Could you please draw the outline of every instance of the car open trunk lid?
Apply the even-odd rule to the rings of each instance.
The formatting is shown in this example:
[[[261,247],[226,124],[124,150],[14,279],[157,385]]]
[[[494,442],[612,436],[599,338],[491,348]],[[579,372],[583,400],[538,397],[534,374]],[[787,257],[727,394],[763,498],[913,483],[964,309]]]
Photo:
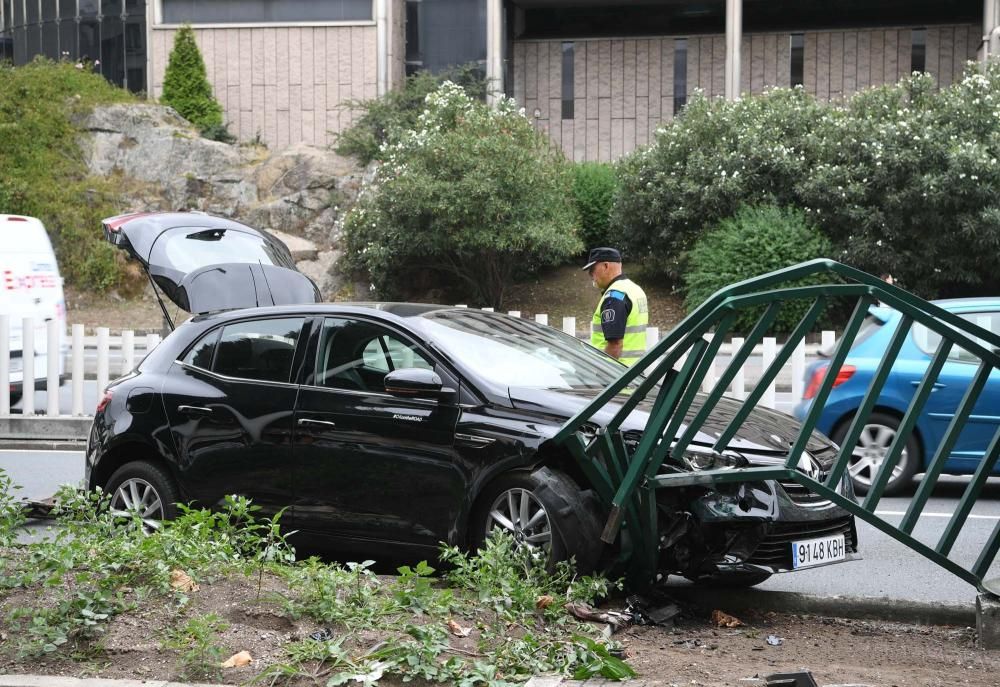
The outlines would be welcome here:
[[[286,245],[268,233],[231,220],[195,212],[179,213],[136,213],[108,218],[103,221],[106,239],[138,261],[158,288],[178,307],[194,315],[222,310],[274,305],[306,304],[318,302],[321,295],[312,280],[298,270]]]

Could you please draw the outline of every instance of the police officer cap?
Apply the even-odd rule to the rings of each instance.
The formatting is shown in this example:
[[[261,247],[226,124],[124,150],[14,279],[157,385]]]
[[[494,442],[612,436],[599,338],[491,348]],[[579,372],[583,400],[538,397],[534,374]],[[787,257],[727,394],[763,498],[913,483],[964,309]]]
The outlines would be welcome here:
[[[616,262],[620,263],[622,260],[620,252],[617,249],[608,247],[598,247],[590,250],[587,263],[581,270],[588,270],[599,262]]]

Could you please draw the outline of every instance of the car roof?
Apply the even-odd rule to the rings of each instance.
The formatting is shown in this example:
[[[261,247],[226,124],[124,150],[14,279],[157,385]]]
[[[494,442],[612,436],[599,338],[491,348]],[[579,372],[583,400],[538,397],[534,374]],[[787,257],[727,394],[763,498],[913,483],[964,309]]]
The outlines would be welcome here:
[[[250,317],[266,317],[271,315],[345,313],[366,314],[374,311],[387,314],[401,320],[417,318],[432,312],[459,311],[472,312],[486,316],[495,316],[508,317],[507,315],[447,305],[403,302],[324,302],[312,304],[257,307],[211,313],[197,316],[193,320],[198,321],[240,319]]]
[[[968,307],[1000,307],[1000,296],[990,296],[988,297],[974,297],[962,298],[942,299],[931,301],[934,304],[948,310],[962,309]]]

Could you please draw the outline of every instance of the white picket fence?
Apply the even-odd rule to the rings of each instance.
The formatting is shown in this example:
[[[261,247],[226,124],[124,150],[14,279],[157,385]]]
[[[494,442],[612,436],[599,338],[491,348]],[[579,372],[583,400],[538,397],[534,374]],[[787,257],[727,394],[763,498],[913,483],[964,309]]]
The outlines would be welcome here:
[[[57,389],[63,380],[71,386],[71,401],[68,414],[60,406],[60,393],[46,393],[45,409],[36,408],[34,384],[23,384],[19,416],[28,417],[38,415],[80,417],[92,415],[93,409],[84,405],[84,385],[93,382],[98,391],[104,390],[111,378],[129,373],[141,359],[161,341],[160,334],[150,333],[138,336],[129,329],[112,336],[108,327],[95,328],[96,335],[85,336],[84,324],[72,324],[68,338],[55,320],[37,324],[32,318],[24,318],[21,323],[20,359],[23,379],[46,379],[47,389]],[[831,346],[835,340],[835,331],[822,331],[820,344],[800,342],[776,380],[770,384],[761,401],[763,406],[775,408],[778,384],[795,400],[801,398],[807,361],[821,347]],[[755,349],[752,357],[733,379],[728,392],[733,398],[744,399],[756,382],[759,375],[778,355],[781,345],[774,337],[766,337]],[[19,358],[11,358],[11,321],[9,316],[0,315],[0,380],[10,379],[12,363]],[[732,355],[744,342],[743,337],[733,337],[723,344],[703,384],[705,391],[713,389],[719,374]],[[45,340],[39,351],[61,350],[61,356],[45,356],[46,370],[35,370],[36,339],[43,331]],[[590,335],[578,331],[576,317],[562,317],[561,330],[574,336],[585,337]],[[10,396],[0,392],[0,418],[11,415]],[[657,327],[648,327],[647,332],[647,348],[659,341],[660,333]],[[551,321],[547,314],[535,314],[535,322],[549,326]],[[520,311],[509,311],[510,316],[521,317]]]

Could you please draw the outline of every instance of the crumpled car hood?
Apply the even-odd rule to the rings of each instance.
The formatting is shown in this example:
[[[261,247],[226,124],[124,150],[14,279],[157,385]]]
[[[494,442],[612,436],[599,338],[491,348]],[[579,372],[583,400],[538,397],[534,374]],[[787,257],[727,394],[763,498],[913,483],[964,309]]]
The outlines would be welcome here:
[[[743,453],[779,455],[786,453],[799,432],[801,425],[793,416],[758,406],[748,416],[727,448]],[[558,418],[567,419],[582,409],[600,393],[601,389],[534,389],[511,386],[509,393],[511,401],[517,408],[551,415],[554,421]],[[742,402],[723,397],[695,436],[693,444],[711,446],[741,408]],[[622,425],[622,431],[644,431],[652,406],[652,400],[645,400],[637,406]],[[626,397],[619,395],[619,401],[610,403],[593,416],[593,422],[602,426],[608,423],[620,409]],[[832,445],[821,435],[814,433],[806,447],[808,452],[822,452]],[[689,422],[705,401],[707,395],[699,393],[687,414],[678,434],[682,434]]]

